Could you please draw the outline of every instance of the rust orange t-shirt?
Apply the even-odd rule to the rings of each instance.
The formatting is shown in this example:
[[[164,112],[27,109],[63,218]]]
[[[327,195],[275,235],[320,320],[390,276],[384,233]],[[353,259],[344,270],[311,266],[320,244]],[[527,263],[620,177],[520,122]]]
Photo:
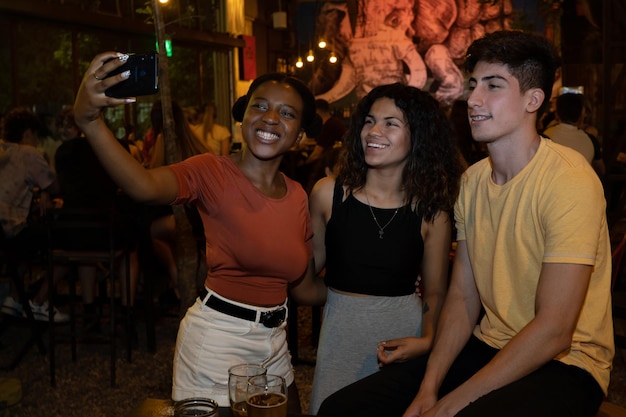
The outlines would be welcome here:
[[[238,301],[255,305],[279,305],[287,298],[287,285],[304,275],[309,260],[313,257],[311,221],[306,193],[298,183],[284,176],[287,191],[284,197],[276,199],[265,196],[251,183],[228,157],[202,154],[173,165],[168,166],[176,175],[179,187],[178,197],[173,204],[195,203],[202,220],[206,242],[206,254],[208,269],[205,285],[222,296]]]

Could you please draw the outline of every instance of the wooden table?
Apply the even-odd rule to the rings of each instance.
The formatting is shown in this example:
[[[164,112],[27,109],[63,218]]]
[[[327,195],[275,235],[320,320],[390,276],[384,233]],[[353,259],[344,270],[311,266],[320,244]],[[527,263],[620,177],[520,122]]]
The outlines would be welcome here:
[[[169,417],[173,416],[173,412],[170,408],[172,407],[172,401],[168,399],[152,399],[150,398],[145,400],[128,415],[128,417]],[[626,410],[616,405],[604,401],[596,417],[626,417]],[[219,407],[219,417],[233,417],[229,407]],[[301,415],[289,414],[288,417],[305,417],[308,415]]]
[[[172,417],[173,413],[172,406],[173,402],[168,399],[155,399],[149,398],[145,400],[128,415],[128,417]],[[219,417],[233,417],[229,407],[219,407]],[[288,417],[306,417],[307,415],[288,414]]]

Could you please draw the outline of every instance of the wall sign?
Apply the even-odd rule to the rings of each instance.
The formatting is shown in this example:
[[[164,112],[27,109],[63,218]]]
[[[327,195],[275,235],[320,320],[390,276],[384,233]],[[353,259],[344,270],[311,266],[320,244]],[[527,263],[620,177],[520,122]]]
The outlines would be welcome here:
[[[239,76],[241,80],[252,80],[256,78],[256,46],[255,37],[246,35],[240,35],[239,37],[245,42],[245,46],[239,49],[239,61],[240,65],[239,70]]]

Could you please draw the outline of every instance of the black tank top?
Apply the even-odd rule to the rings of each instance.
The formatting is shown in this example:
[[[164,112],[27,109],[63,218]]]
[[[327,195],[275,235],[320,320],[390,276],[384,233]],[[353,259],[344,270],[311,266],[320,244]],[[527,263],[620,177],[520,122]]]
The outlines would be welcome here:
[[[379,230],[367,205],[360,202],[350,193],[344,202],[342,185],[338,180],[335,185],[331,218],[327,223],[325,239],[326,251],[326,268],[325,281],[326,285],[342,291],[380,296],[400,296],[414,293],[416,279],[419,274],[423,256],[424,245],[421,233],[422,211],[414,212],[408,205],[400,208],[394,219],[384,229],[384,238],[380,239]],[[383,227],[393,216],[395,209],[383,209],[371,207],[379,223]]]

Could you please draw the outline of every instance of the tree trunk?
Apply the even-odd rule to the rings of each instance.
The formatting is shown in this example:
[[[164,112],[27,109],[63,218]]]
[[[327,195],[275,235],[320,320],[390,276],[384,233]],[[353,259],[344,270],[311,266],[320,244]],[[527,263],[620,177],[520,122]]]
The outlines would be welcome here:
[[[178,273],[178,287],[180,298],[180,318],[184,315],[186,311],[194,302],[197,296],[196,278],[198,269],[198,248],[184,206],[176,205],[173,208],[176,226],[175,251]],[[165,53],[165,25],[158,0],[153,0],[154,20],[160,54],[159,55],[159,86],[163,115],[163,132],[165,148],[165,165],[181,161],[181,155],[176,143],[173,115],[172,111],[168,59]]]

